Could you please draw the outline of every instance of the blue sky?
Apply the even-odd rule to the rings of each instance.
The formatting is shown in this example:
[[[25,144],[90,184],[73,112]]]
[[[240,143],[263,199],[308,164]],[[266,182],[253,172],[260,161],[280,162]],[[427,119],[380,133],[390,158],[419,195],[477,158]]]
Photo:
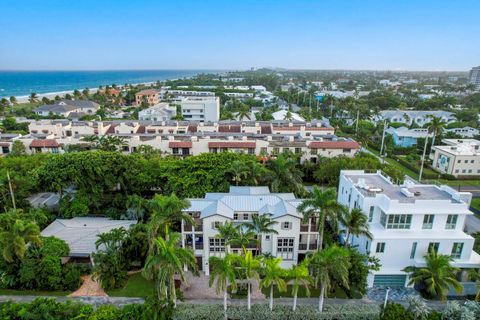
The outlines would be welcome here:
[[[178,0],[174,1],[118,0],[0,0],[0,69],[48,70],[139,69],[244,69],[252,67],[273,67],[315,69],[463,70],[480,64],[480,1],[476,0],[416,0],[342,0],[250,1]]]

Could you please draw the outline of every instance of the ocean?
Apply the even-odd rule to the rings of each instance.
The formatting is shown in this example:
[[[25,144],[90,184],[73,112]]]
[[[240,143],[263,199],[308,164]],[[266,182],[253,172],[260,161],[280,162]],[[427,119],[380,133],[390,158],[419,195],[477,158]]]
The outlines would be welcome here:
[[[0,98],[13,96],[20,97],[27,96],[34,92],[38,94],[55,93],[60,93],[77,89],[81,91],[86,88],[96,88],[100,86],[115,84],[119,85],[152,82],[159,80],[174,79],[189,77],[202,73],[216,73],[220,71],[203,70],[126,70],[124,71],[0,71]]]

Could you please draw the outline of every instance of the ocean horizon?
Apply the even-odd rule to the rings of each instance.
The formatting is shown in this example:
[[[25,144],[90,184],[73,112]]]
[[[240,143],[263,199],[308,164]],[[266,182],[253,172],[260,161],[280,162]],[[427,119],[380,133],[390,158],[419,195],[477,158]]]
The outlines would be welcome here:
[[[81,71],[16,71],[0,70],[0,98],[14,96],[18,98],[28,96],[33,92],[40,94],[46,94],[63,93],[77,89],[81,91],[86,88],[91,89],[114,84],[119,85],[144,83],[190,77],[203,73],[211,73],[224,72],[220,70],[103,70]]]

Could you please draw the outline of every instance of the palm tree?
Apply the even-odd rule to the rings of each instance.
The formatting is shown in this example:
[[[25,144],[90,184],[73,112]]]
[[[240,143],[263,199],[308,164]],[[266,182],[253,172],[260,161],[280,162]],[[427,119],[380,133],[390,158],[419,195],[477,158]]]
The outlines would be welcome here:
[[[270,184],[272,190],[270,191],[274,192],[291,191],[292,189],[298,193],[302,188],[302,172],[297,167],[297,162],[291,157],[282,154],[275,159],[270,160],[268,163],[268,167],[271,171]]]
[[[184,265],[195,273],[197,270],[196,260],[193,251],[178,246],[178,243],[181,242],[181,234],[177,233],[169,233],[168,240],[159,237],[154,240],[154,250],[146,259],[143,275],[150,280],[155,279],[155,289],[159,300],[170,300],[175,308],[177,302],[175,284],[175,276],[178,276],[182,283],[187,284],[187,280],[184,268]]]
[[[282,258],[274,258],[270,257],[262,259],[262,273],[263,277],[260,282],[260,286],[264,288],[270,288],[270,300],[269,304],[270,310],[273,310],[273,292],[274,286],[277,286],[279,292],[287,292],[287,284],[285,280],[286,275],[286,271],[280,265],[282,261]]]
[[[345,207],[338,203],[336,199],[337,195],[335,188],[329,188],[323,191],[315,186],[311,194],[311,198],[305,200],[298,206],[298,210],[303,213],[304,219],[305,220],[312,218],[318,218],[318,232],[319,236],[318,243],[318,251],[322,250],[323,242],[323,237],[325,221],[328,220],[333,227],[338,227],[338,221],[342,222],[343,214],[341,213],[345,212]]]
[[[225,241],[225,251],[228,255],[229,251],[229,245],[228,245],[232,240],[233,239],[237,237],[237,233],[238,233],[237,229],[232,222],[231,222],[226,221],[223,225],[220,225],[217,229],[218,233],[216,236],[217,238],[224,239]]]
[[[309,271],[307,267],[307,260],[304,260],[301,264],[297,265],[293,265],[292,267],[288,272],[287,278],[291,281],[292,285],[293,305],[291,310],[296,311],[298,291],[300,286],[304,287],[308,296],[310,295],[309,285],[314,282],[312,277],[310,276]]]
[[[236,160],[231,163],[230,169],[229,167],[228,172],[232,174],[232,181],[234,181],[237,187],[242,180],[242,179],[247,177],[248,173],[248,168],[243,162],[239,160]]]
[[[243,225],[239,225],[236,229],[236,232],[233,238],[228,241],[226,241],[226,245],[236,245],[241,247],[245,255],[247,252],[246,248],[248,245],[256,240],[257,235],[252,231]],[[251,254],[251,251],[247,251],[250,252]]]
[[[237,287],[236,282],[236,276],[237,278],[234,262],[236,258],[232,255],[227,254],[225,258],[221,258],[213,256],[209,258],[210,271],[209,286],[212,287],[214,280],[216,283],[216,291],[218,295],[223,291],[224,299],[224,308],[225,318],[227,317],[226,313],[227,311],[227,305],[228,287],[230,286],[232,292],[236,292]]]
[[[320,284],[319,308],[319,312],[323,312],[323,308],[325,292],[329,290],[333,280],[346,288],[349,287],[348,281],[349,269],[350,268],[349,253],[347,249],[333,245],[321,251],[318,251],[309,256],[307,261],[313,269],[315,274],[314,281],[316,286]]]
[[[264,177],[268,175],[269,171],[264,165],[258,162],[252,162],[249,167],[249,171],[248,173],[249,177],[255,186],[258,186],[260,182],[264,179]]]
[[[16,105],[18,103],[16,98],[15,96],[11,96],[9,99],[10,103],[14,105]]]
[[[457,281],[456,276],[459,269],[450,265],[453,260],[449,255],[438,254],[435,250],[431,249],[424,257],[426,265],[425,267],[418,267],[412,266],[406,267],[403,271],[409,274],[410,278],[409,285],[414,284],[419,287],[421,291],[432,297],[439,297],[440,301],[445,301],[450,287],[453,287],[457,293],[461,293],[463,289],[462,285]]]
[[[261,253],[261,240],[262,234],[278,234],[278,232],[272,227],[278,223],[277,221],[273,221],[267,214],[260,215],[253,215],[252,222],[247,222],[243,224],[250,230],[257,234],[257,253]]]
[[[38,97],[36,93],[34,92],[32,92],[29,97],[29,101],[30,103],[34,103],[38,101]]]
[[[346,228],[346,235],[345,246],[349,245],[350,234],[351,235],[359,237],[360,235],[365,236],[369,239],[372,239],[372,235],[369,231],[368,219],[366,215],[358,208],[353,208],[350,212],[346,211],[344,217],[342,218],[344,225]]]
[[[291,112],[289,111],[288,110],[284,117],[284,120],[288,121],[292,121],[293,120],[293,116]]]
[[[242,105],[242,106],[239,111],[238,110],[237,116],[240,121],[246,118],[249,120],[251,119],[250,114],[250,108],[246,105]]]
[[[150,212],[149,231],[149,237],[150,241],[156,238],[160,235],[160,230],[163,229],[163,234],[167,241],[170,233],[170,228],[176,223],[181,223],[182,221],[193,225],[195,222],[191,215],[182,211],[190,207],[190,203],[188,200],[179,198],[174,194],[167,196],[156,194],[153,199],[150,200],[147,206]]]
[[[247,307],[249,311],[251,308],[251,290],[252,280],[259,281],[260,275],[259,277],[260,261],[258,258],[253,257],[252,252],[248,251],[242,256],[236,256],[238,261],[239,261],[240,269],[244,278],[247,282]]]
[[[441,135],[446,124],[440,117],[434,117],[436,116],[432,117],[430,124],[429,122],[428,131],[431,135],[432,133],[432,142],[431,146],[433,147],[435,143],[435,140],[436,136]]]
[[[16,258],[23,259],[28,246],[31,243],[39,245],[42,243],[40,235],[40,230],[37,224],[33,222],[25,220],[22,220],[19,214],[15,209],[0,215],[0,245],[2,249],[2,255],[6,262],[13,262]]]
[[[477,282],[478,281],[480,278],[480,274],[478,270],[479,269],[469,269],[468,274],[468,275],[471,280],[476,282],[478,283],[476,284],[477,292],[475,297],[475,301],[480,301],[480,283]]]

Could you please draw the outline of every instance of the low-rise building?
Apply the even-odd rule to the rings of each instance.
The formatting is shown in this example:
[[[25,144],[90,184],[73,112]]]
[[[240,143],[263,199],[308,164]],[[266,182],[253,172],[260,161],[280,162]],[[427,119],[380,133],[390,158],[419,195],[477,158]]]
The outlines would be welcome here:
[[[52,104],[48,104],[37,107],[34,111],[37,115],[46,117],[52,115],[64,117],[66,118],[75,113],[77,118],[83,115],[90,115],[94,114],[100,107],[97,103],[87,100],[62,100]]]
[[[446,132],[450,132],[462,137],[463,138],[472,138],[476,136],[480,135],[480,131],[478,129],[470,127],[466,126],[468,127],[456,128],[452,128],[443,130]]]
[[[456,177],[473,177],[480,176],[480,141],[473,139],[443,139],[442,141],[446,145],[437,145],[432,147],[433,155],[433,162],[432,167],[440,172],[452,175]]]
[[[463,232],[466,217],[473,214],[469,209],[472,194],[467,192],[459,192],[447,186],[443,186],[416,184],[407,179],[403,185],[397,185],[380,172],[371,173],[355,170],[341,171],[338,193],[338,202],[346,206],[350,209],[359,208],[367,216],[371,238],[364,236],[353,236],[350,240],[350,244],[357,247],[360,251],[379,259],[381,266],[380,270],[371,272],[368,278],[368,286],[379,286],[402,287],[407,285],[407,274],[403,271],[405,267],[412,266],[421,267],[425,266],[424,256],[430,249],[453,258],[452,265],[461,269],[459,273],[459,279],[466,280],[466,270],[480,267],[480,256],[473,250],[474,238]]]
[[[430,122],[431,122],[432,117],[439,117],[443,121],[447,123],[456,122],[456,117],[452,112],[442,111],[424,111],[402,110],[384,110],[386,111],[381,111],[380,115],[374,118],[375,121],[380,121],[387,120],[392,123],[403,123],[409,126],[413,123],[422,126]]]
[[[147,89],[139,91],[135,95],[135,101],[136,105],[140,105],[142,102],[146,102],[148,105],[152,106],[157,104],[160,103],[160,93],[158,90],[152,89]]]
[[[181,100],[179,104],[180,104],[182,115],[184,119],[189,121],[208,122],[218,122],[220,115],[220,98],[213,96],[211,97],[188,97]]]
[[[409,129],[404,127],[395,128],[391,127],[386,130],[388,134],[392,135],[393,141],[396,146],[407,148],[417,145],[417,140],[420,138],[432,137],[432,134],[428,133],[428,129],[421,128]]]
[[[246,249],[251,251],[255,254],[269,254],[283,259],[281,267],[288,268],[296,264],[305,257],[306,253],[317,249],[318,239],[317,226],[315,217],[303,222],[303,215],[296,209],[303,199],[296,199],[293,193],[270,193],[268,187],[230,187],[229,193],[207,193],[204,198],[196,199],[190,199],[190,208],[183,210],[190,214],[195,221],[194,225],[183,223],[181,227],[182,239],[182,246],[193,249],[200,269],[208,275],[210,271],[208,261],[211,256],[224,257],[227,251],[237,254],[243,249],[239,246],[227,245],[225,239],[218,238],[218,228],[228,222],[238,225],[247,222],[251,222],[254,216],[266,215],[277,223],[272,228],[278,233],[274,234],[259,234],[260,246],[258,247],[256,242],[249,244]]]
[[[160,103],[153,106],[143,110],[139,111],[138,116],[138,120],[151,121],[168,121],[172,119],[172,118],[176,116],[176,106],[171,106],[167,103]]]

